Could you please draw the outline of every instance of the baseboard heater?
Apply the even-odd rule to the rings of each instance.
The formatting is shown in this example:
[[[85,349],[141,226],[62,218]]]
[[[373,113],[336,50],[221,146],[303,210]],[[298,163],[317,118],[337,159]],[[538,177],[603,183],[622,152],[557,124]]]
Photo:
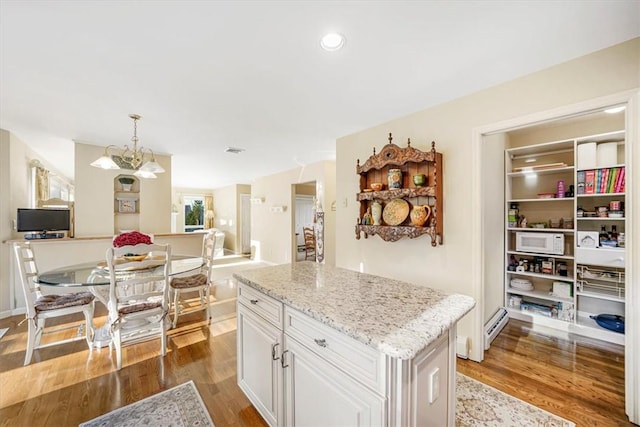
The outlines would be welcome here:
[[[489,349],[491,343],[507,323],[509,318],[507,310],[502,306],[494,315],[485,325],[484,330],[484,348],[485,350]]]

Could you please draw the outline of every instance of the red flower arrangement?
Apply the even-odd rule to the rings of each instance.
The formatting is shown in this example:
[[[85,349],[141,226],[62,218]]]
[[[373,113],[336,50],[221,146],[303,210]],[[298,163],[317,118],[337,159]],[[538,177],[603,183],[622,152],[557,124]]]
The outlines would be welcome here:
[[[139,244],[151,244],[153,243],[151,239],[148,235],[135,231],[129,232],[123,233],[114,238],[113,243],[113,247],[120,247],[129,245],[133,246]]]

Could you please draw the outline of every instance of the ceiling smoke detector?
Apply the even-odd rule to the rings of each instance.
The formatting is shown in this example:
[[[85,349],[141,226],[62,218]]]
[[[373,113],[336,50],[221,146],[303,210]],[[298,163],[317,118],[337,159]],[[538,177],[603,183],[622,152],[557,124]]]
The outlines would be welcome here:
[[[227,147],[224,151],[228,153],[238,154],[244,151],[245,151],[245,149],[233,147]]]

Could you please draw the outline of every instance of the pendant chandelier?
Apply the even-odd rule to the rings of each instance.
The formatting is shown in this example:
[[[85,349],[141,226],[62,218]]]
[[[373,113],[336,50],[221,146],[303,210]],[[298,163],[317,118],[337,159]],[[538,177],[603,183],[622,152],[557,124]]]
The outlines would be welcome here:
[[[142,147],[138,148],[139,139],[137,136],[137,121],[142,117],[137,114],[130,114],[129,116],[134,122],[134,133],[131,139],[134,147],[130,148],[126,145],[122,148],[118,148],[114,145],[107,146],[102,156],[90,164],[92,166],[104,169],[131,169],[136,171],[133,175],[143,178],[156,178],[156,173],[161,173],[165,172],[164,168],[156,161],[153,151],[150,149]],[[110,150],[116,152],[115,156],[109,154]],[[150,156],[150,160],[145,161],[145,155]],[[120,165],[114,161],[114,157],[119,161]]]

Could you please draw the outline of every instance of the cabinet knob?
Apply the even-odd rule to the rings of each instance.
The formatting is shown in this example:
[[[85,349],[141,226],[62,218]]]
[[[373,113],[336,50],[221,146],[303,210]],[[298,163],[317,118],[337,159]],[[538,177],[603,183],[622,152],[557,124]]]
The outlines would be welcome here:
[[[327,347],[326,339],[315,339],[313,340],[317,343],[316,344],[322,347]]]
[[[260,301],[256,299],[252,299],[251,298],[250,303],[255,305],[256,304]]]

